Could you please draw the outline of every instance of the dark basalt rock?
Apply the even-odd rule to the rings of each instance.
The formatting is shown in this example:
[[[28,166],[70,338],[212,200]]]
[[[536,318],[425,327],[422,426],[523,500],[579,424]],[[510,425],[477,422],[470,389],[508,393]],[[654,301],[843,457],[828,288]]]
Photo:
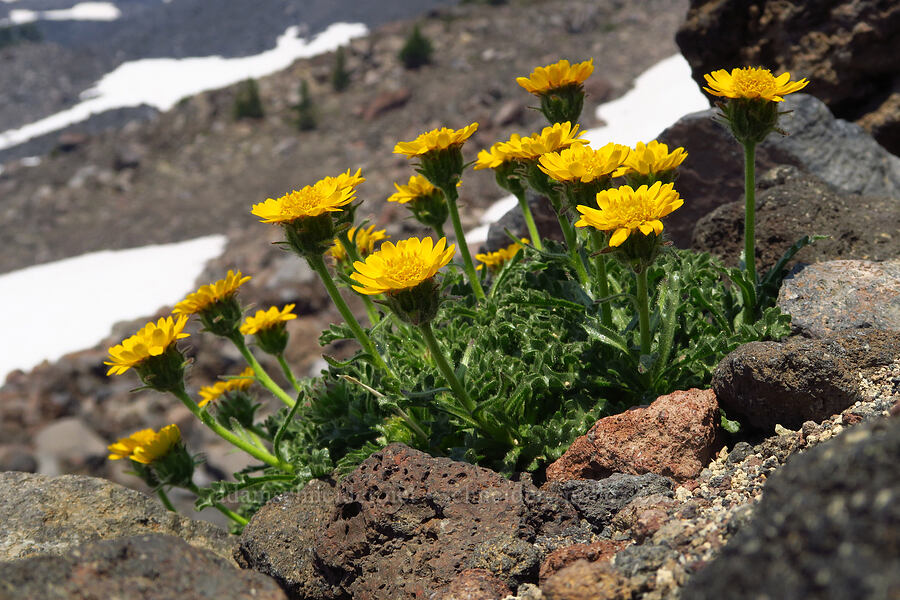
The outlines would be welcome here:
[[[894,153],[900,153],[900,113],[896,109],[900,91],[900,6],[894,0],[830,0],[815,2],[788,0],[776,2],[748,2],[744,0],[691,0],[690,9],[676,36],[676,42],[691,65],[694,79],[701,85],[705,85],[704,74],[718,69],[762,65],[778,73],[789,71],[795,81],[806,76],[810,81],[809,92],[824,100],[839,117],[863,123],[880,143]]]
[[[712,386],[718,400],[728,415],[751,427],[771,432],[777,424],[797,431],[805,421],[820,421],[845,409],[861,399],[857,372],[861,370],[889,364],[900,355],[900,336],[895,332],[872,330],[857,330],[835,334],[821,339],[792,338],[784,342],[753,342],[741,346],[720,362],[713,375]]]
[[[797,599],[812,598],[889,600],[900,595],[900,467],[900,423],[895,419],[883,419],[850,431],[802,454],[795,455],[767,481],[762,498],[753,518],[727,543],[719,557],[690,579],[680,597],[696,600],[727,598],[738,600],[764,598]]]

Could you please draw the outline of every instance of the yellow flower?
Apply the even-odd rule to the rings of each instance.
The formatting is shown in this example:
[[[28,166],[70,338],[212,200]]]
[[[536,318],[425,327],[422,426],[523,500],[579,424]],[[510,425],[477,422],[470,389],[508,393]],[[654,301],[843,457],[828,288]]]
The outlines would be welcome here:
[[[412,175],[406,185],[393,183],[397,191],[386,200],[390,202],[406,203],[422,197],[431,195],[437,188],[430,183],[423,175]]]
[[[253,215],[260,217],[261,221],[267,223],[287,223],[300,219],[319,216],[329,212],[340,212],[342,207],[354,201],[355,186],[359,175],[349,176],[349,170],[347,174],[342,174],[337,177],[327,177],[310,186],[306,186],[299,190],[293,191],[276,199],[270,198],[263,202],[254,205],[251,211]]]
[[[763,99],[774,102],[783,102],[783,96],[803,89],[809,82],[805,78],[799,81],[790,81],[790,73],[784,73],[776,77],[767,69],[752,67],[732,69],[730,73],[723,69],[718,70],[704,76],[709,86],[702,89],[714,95],[729,98]]]
[[[204,386],[198,391],[202,399],[198,404],[199,407],[203,407],[209,403],[214,401],[228,392],[248,389],[255,379],[254,371],[251,367],[247,367],[237,377],[217,382],[211,386]]]
[[[573,84],[581,84],[593,73],[593,59],[570,65],[568,60],[563,59],[556,63],[543,67],[536,68],[529,77],[518,77],[516,80],[518,84],[530,93],[537,95]]]
[[[529,243],[528,238],[521,238],[521,242],[516,242],[506,247],[494,252],[482,254],[476,254],[474,258],[484,264],[480,265],[476,268],[480,271],[484,265],[491,269],[497,269],[505,263],[513,258],[521,249],[523,245]]]
[[[677,148],[670,153],[666,144],[654,140],[646,144],[639,142],[626,158],[622,167],[615,171],[614,176],[620,176],[632,173],[637,173],[641,175],[647,175],[653,173],[660,173],[677,168],[686,158],[687,154],[683,147]]]
[[[650,187],[643,185],[636,190],[627,185],[619,188],[602,191],[597,194],[597,202],[599,210],[583,205],[576,206],[582,217],[575,223],[576,227],[591,226],[599,230],[613,233],[609,242],[610,247],[620,246],[634,231],[638,230],[645,235],[652,233],[660,234],[664,228],[661,219],[682,205],[683,201],[671,183],[665,184],[657,182]]]
[[[370,295],[395,292],[410,289],[435,276],[438,270],[450,262],[455,252],[455,244],[446,248],[446,238],[441,238],[435,245],[431,237],[422,239],[412,238],[401,241],[395,245],[390,242],[383,243],[379,251],[373,253],[363,262],[358,261],[354,263],[355,272],[350,277],[361,285],[351,286],[360,293]]]
[[[474,170],[489,169],[495,169],[501,166],[510,160],[510,157],[500,149],[504,142],[499,142],[492,145],[490,149],[486,150],[481,150],[478,155],[474,166]]]
[[[136,432],[127,438],[123,438],[108,446],[110,454],[108,458],[112,460],[127,458],[143,464],[149,464],[167,455],[181,439],[180,429],[174,423],[160,429],[158,433],[149,428]]]
[[[201,312],[215,303],[234,295],[242,284],[250,280],[251,276],[243,276],[240,271],[229,270],[225,278],[217,281],[212,284],[203,285],[195,292],[188,294],[185,299],[175,305],[172,313],[189,315]]]
[[[435,151],[444,150],[454,147],[460,147],[478,128],[477,122],[458,130],[454,130],[445,127],[427,132],[418,136],[415,140],[408,142],[398,142],[392,152],[412,158]]]
[[[190,334],[181,332],[188,320],[188,315],[180,315],[176,321],[171,317],[160,318],[156,323],[149,323],[136,333],[119,344],[108,349],[110,361],[103,362],[110,367],[106,375],[117,375],[125,373],[129,368],[136,366],[148,358],[162,355],[175,340],[186,338]]]
[[[542,155],[539,159],[539,169],[554,179],[561,182],[570,182],[579,181],[583,183],[588,183],[609,175],[624,163],[629,154],[631,148],[618,144],[610,143],[596,150],[592,149],[586,145],[575,145],[557,152],[553,152]]]
[[[374,223],[367,228],[361,229],[357,227],[351,227],[348,231],[348,238],[354,241],[361,258],[369,255],[374,249],[375,243],[389,238],[385,230],[381,230],[375,231]],[[336,262],[342,262],[347,260],[347,254],[343,245],[339,239],[335,238],[333,246],[329,250],[330,254]]]
[[[362,183],[366,181],[365,177],[361,177],[361,169],[358,169],[355,174],[352,175],[349,168],[345,173],[342,173],[335,177],[326,177],[322,180],[330,183],[334,183],[338,188],[344,189],[349,188],[354,190]]]
[[[510,158],[525,161],[534,160],[546,153],[558,151],[576,144],[583,144],[587,141],[580,139],[579,124],[572,126],[570,122],[565,122],[546,127],[540,132],[524,138],[513,133],[510,140],[499,144],[498,151]]]
[[[273,306],[266,310],[258,310],[254,316],[248,316],[240,327],[240,333],[244,335],[254,335],[262,330],[274,327],[281,323],[297,318],[297,314],[291,313],[296,304],[287,304],[281,311],[277,307]]]

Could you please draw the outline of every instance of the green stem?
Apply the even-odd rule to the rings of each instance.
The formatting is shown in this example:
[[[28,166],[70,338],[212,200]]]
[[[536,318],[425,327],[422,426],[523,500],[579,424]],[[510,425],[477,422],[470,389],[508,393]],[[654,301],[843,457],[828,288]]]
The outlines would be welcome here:
[[[757,280],[755,257],[755,144],[747,141],[744,145],[745,202],[744,245],[745,253],[745,269],[749,279],[755,287]]]
[[[291,384],[298,393],[302,392],[302,388],[293,373],[286,361],[284,357],[283,353],[279,353],[276,357],[286,377]]]
[[[439,240],[446,237],[444,230],[442,225],[433,225],[432,227],[434,230],[437,236],[437,240]]]
[[[587,288],[589,277],[583,261],[578,249],[576,233],[568,218],[559,211],[557,217],[562,230],[570,258],[570,262],[575,269],[577,276],[583,288]]]
[[[250,521],[242,516],[232,511],[219,502],[214,502],[212,505],[224,515],[238,524],[242,526],[246,525]],[[191,483],[185,488],[187,489],[199,497],[203,494],[196,485]]]
[[[246,343],[242,334],[236,332],[228,338],[233,342],[248,364],[253,370],[258,381],[287,406],[291,407],[295,404],[295,400],[282,389],[268,374],[252,353]]]
[[[370,325],[374,326],[376,323],[380,322],[381,318],[374,304],[368,295],[361,296],[369,319]]]
[[[457,399],[462,405],[473,419],[475,420],[474,412],[476,408],[476,404],[471,398],[458,378],[443,354],[434,335],[430,322],[426,322],[419,325],[419,328],[435,362]]]
[[[464,263],[464,269],[470,284],[476,297],[480,301],[484,301],[486,297],[485,293],[477,276],[473,261],[465,238],[460,219],[457,204],[458,194],[454,185],[442,190],[446,198],[456,238],[456,242],[459,247]]]
[[[531,240],[531,244],[538,250],[542,250],[542,242],[534,220],[533,215],[527,200],[524,190],[520,194],[515,194],[524,217]]]
[[[156,492],[160,500],[166,509],[172,512],[177,512],[177,511],[166,493],[162,487],[158,487]]]
[[[295,467],[291,464],[279,459],[267,451],[258,448],[219,424],[208,412],[202,411],[183,389],[171,391],[201,422],[226,441],[257,459],[280,470],[290,473],[294,473]]]
[[[319,276],[332,300],[335,304],[347,324],[351,329],[360,345],[371,357],[376,366],[380,369],[390,378],[395,379],[394,375],[377,350],[374,344],[365,332],[342,297],[321,255],[310,254],[305,257],[309,265]]]
[[[649,315],[649,303],[647,273],[647,269],[643,269],[636,273],[637,283],[637,307],[639,315],[641,355],[650,355],[651,351],[651,341]]]
[[[607,257],[603,254],[598,253],[595,258],[596,278],[598,290],[600,298],[607,298],[610,294],[607,267]],[[611,306],[609,301],[603,301],[601,304],[601,322],[605,327],[613,328]],[[591,235],[595,248],[596,253],[603,249],[605,244],[605,235],[596,229],[591,228]]]

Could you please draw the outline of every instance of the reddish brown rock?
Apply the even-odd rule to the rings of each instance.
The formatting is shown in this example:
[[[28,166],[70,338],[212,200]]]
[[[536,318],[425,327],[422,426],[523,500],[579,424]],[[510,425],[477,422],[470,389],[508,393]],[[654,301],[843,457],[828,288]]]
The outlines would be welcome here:
[[[474,564],[484,548],[495,547],[510,555],[513,550],[519,554],[540,535],[558,534],[579,521],[574,510],[563,498],[541,492],[528,483],[510,481],[493,471],[445,458],[435,458],[400,444],[393,444],[371,456],[340,482],[331,521],[318,533],[314,547],[317,568],[349,597],[373,599],[424,598],[445,588],[456,575],[470,567],[481,566],[491,568],[493,564]],[[509,541],[512,535],[522,548],[517,548]],[[499,568],[505,569],[505,561],[499,560]]]
[[[596,600],[605,599],[628,600],[632,598],[631,590],[628,586],[627,579],[606,562],[590,562],[582,559],[563,569],[548,579],[541,587],[545,600]]]
[[[440,600],[500,600],[511,594],[509,587],[489,571],[485,569],[468,569],[459,573],[450,583]]]
[[[561,458],[547,468],[547,481],[561,481],[573,479],[601,479],[616,472],[633,474],[654,473],[681,481],[697,476],[710,459],[716,437],[716,425],[719,413],[715,394],[710,390],[690,389],[660,397],[649,406],[637,408],[599,420],[586,435],[579,437]]]
[[[540,568],[539,580],[542,584],[558,572],[579,560],[585,560],[590,562],[607,561],[628,543],[624,541],[601,540],[591,543],[580,543],[560,548],[547,555]]]

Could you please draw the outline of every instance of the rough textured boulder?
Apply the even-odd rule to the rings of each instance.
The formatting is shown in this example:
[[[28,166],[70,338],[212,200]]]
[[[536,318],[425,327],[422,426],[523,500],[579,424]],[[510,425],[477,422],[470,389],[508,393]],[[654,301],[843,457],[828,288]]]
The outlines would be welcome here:
[[[607,562],[590,562],[584,559],[580,559],[551,576],[542,586],[543,597],[547,600],[593,600],[609,598],[624,600],[631,600],[632,594],[627,579]]]
[[[510,481],[489,470],[444,458],[434,458],[400,444],[393,444],[369,458],[340,483],[331,523],[319,532],[315,545],[317,567],[347,594],[357,598],[385,599],[423,597],[442,591],[456,574],[468,568],[500,568],[494,573],[504,580],[506,560],[485,561],[485,551],[492,546],[500,555],[527,554],[526,548],[538,535],[557,533],[578,522],[574,509],[559,497],[540,492],[529,484]],[[539,556],[532,574],[536,579]]]
[[[0,560],[12,560],[45,554],[60,555],[79,545],[90,541],[156,533],[178,536],[196,548],[210,551],[230,561],[233,538],[222,530],[206,522],[192,520],[166,510],[156,499],[105,480],[75,475],[53,477],[19,472],[2,472],[0,476]]]
[[[681,597],[699,600],[727,598],[738,600],[767,597],[788,599],[817,598],[848,600],[860,598],[887,600],[900,595],[900,503],[898,499],[900,476],[900,421],[894,418],[863,425],[804,453],[793,456],[784,467],[769,478],[754,517],[728,542],[719,557],[689,580]]]
[[[633,474],[654,473],[681,480],[695,477],[707,463],[713,450],[719,413],[715,395],[710,390],[679,391],[660,397],[647,407],[634,408],[623,413],[599,419],[587,434],[579,437],[561,457],[547,468],[547,481],[564,481],[572,479],[602,479],[616,472]]]
[[[543,584],[552,576],[562,569],[579,560],[585,560],[590,562],[607,561],[626,545],[626,541],[599,540],[590,544],[580,543],[560,548],[550,553],[543,562],[540,569],[540,580]]]
[[[742,0],[692,0],[686,19],[676,36],[677,43],[691,65],[694,79],[704,85],[703,75],[717,69],[754,65],[762,65],[776,72],[790,71],[795,79],[810,78],[810,92],[823,99],[839,117],[865,124],[880,143],[894,153],[900,153],[900,111],[896,110],[900,91],[900,6],[894,0],[826,0],[815,2],[796,0],[749,2]]]
[[[815,177],[784,166],[766,174],[759,181],[757,195],[756,229],[758,270],[762,273],[776,262],[792,244],[805,235],[825,235],[830,236],[802,250],[796,258],[808,262],[845,258],[884,260],[900,256],[900,212],[897,199],[884,196],[863,196],[841,192]],[[744,204],[742,200],[723,205],[698,221],[695,227],[692,248],[718,255],[728,264],[735,265],[743,248]]]
[[[828,261],[805,266],[784,280],[778,299],[778,305],[781,310],[791,315],[792,328],[798,333],[807,337],[822,337],[834,332],[850,329],[871,328],[900,332],[900,259],[880,262],[849,260]]]
[[[283,494],[272,499],[257,512],[244,529],[234,550],[234,558],[242,567],[252,569],[273,577],[292,598],[331,598],[339,595],[315,567],[313,547],[316,531],[331,520],[336,492],[334,484],[316,479],[298,493]]]
[[[458,574],[450,583],[441,600],[500,600],[512,594],[509,587],[489,571],[484,569],[468,569]]]
[[[44,555],[0,563],[0,599],[5,600],[40,598],[46,600],[106,600],[110,598],[126,598],[135,600],[165,598],[182,598],[220,600],[242,600],[248,598],[263,600],[285,600],[284,593],[273,580],[260,574],[239,569],[212,552],[195,547],[174,536],[153,534],[96,541],[71,547],[59,555]]]
[[[821,339],[791,338],[784,342],[754,342],[740,346],[721,361],[713,374],[712,387],[722,407],[728,415],[751,427],[771,432],[777,424],[796,431],[807,421],[819,421],[842,411],[862,399],[857,371],[890,364],[900,356],[900,337],[897,333],[875,330],[857,330],[835,334]]]

